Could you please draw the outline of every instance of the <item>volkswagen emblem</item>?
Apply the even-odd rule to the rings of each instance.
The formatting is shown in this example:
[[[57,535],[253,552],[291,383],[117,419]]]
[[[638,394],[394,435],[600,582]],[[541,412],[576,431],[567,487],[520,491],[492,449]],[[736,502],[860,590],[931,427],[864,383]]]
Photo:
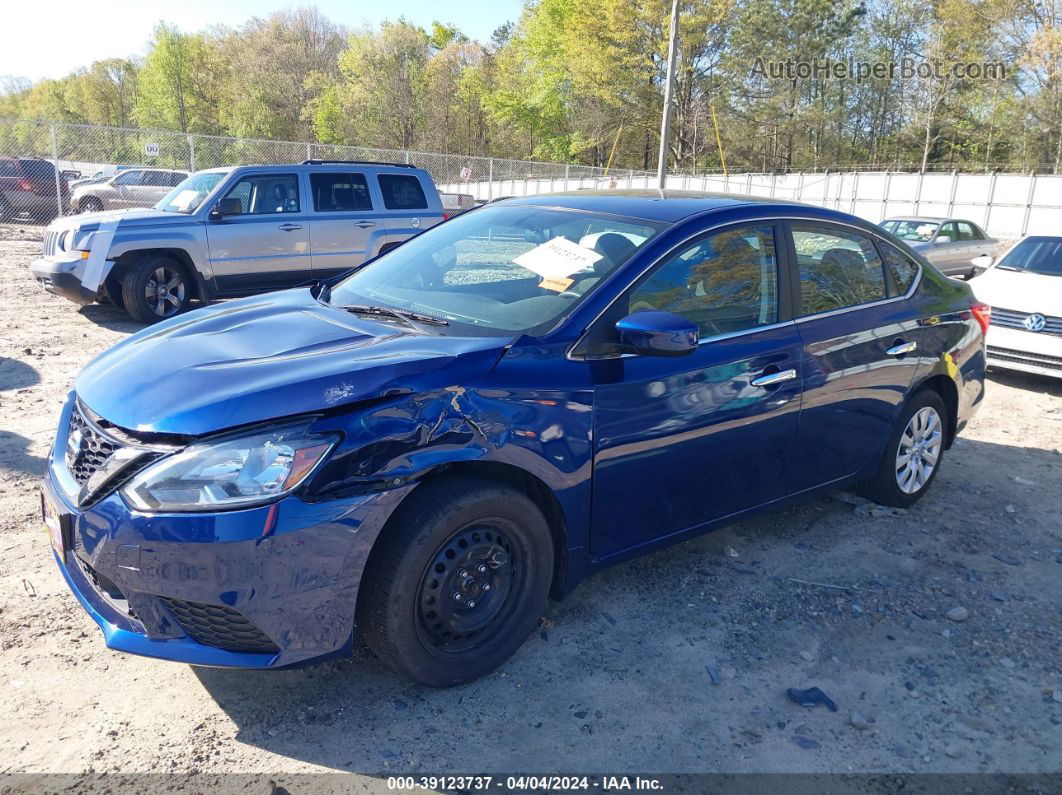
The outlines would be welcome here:
[[[1023,323],[1024,327],[1030,331],[1035,332],[1040,332],[1045,328],[1046,322],[1046,318],[1041,314],[1035,313],[1026,317]]]

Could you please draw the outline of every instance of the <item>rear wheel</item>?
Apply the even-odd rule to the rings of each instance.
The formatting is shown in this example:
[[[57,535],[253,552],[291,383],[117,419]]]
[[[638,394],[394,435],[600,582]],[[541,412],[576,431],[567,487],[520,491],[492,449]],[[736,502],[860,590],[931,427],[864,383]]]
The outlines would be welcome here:
[[[126,309],[136,320],[146,323],[152,323],[176,315],[186,308],[189,295],[189,287],[184,267],[170,256],[149,256],[129,267],[122,280],[122,301]]]
[[[891,434],[876,475],[859,487],[860,493],[869,499],[887,506],[906,508],[922,497],[938,473],[944,453],[947,423],[944,403],[936,392],[925,389],[916,393],[903,408]]]
[[[363,581],[357,621],[365,643],[393,670],[421,684],[437,687],[459,685],[487,674],[509,658],[532,631],[546,603],[553,570],[553,550],[549,527],[538,508],[525,494],[499,483],[467,477],[424,484],[404,502],[382,538]]]

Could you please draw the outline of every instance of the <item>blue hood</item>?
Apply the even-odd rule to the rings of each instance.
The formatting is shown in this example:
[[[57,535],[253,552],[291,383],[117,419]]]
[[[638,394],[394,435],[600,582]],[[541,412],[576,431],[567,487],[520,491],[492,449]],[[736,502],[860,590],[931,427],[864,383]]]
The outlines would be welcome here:
[[[512,338],[448,337],[410,333],[406,327],[390,322],[376,322],[319,303],[304,288],[249,298],[199,310],[142,330],[92,360],[75,380],[75,389],[84,404],[111,423],[135,431],[199,435],[259,421],[330,409],[392,393],[416,392],[466,382],[488,372]]]

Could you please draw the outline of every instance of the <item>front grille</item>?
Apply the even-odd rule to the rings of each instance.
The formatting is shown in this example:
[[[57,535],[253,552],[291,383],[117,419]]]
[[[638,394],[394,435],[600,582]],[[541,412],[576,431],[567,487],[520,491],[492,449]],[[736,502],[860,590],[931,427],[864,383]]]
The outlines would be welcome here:
[[[992,306],[990,320],[991,325],[1007,328],[1030,331],[1024,324],[1026,320],[1032,313],[1015,311]],[[1037,333],[1056,335],[1062,336],[1062,317],[1058,317],[1043,315],[1046,322],[1044,328]]]
[[[160,597],[187,635],[199,643],[229,651],[259,653],[275,653],[280,650],[264,633],[237,611],[224,606]]]
[[[1033,353],[1011,349],[987,346],[987,354],[990,364],[992,360],[1033,366],[1062,371],[1062,357]]]
[[[42,250],[43,256],[50,256],[54,254],[57,248],[57,244],[59,233],[49,230],[45,232],[43,241]]]
[[[75,405],[71,413],[67,436],[66,461],[67,467],[77,484],[83,487],[88,481],[122,445],[117,442],[102,435],[84,418],[80,405]]]

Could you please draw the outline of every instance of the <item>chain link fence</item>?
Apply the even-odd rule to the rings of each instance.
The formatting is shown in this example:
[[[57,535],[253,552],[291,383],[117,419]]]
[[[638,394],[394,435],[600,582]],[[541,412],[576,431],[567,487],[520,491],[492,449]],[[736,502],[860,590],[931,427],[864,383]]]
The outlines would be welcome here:
[[[187,134],[174,132],[33,121],[0,120],[0,221],[47,222],[58,215],[122,207],[151,206],[187,173],[217,166],[294,163],[310,159],[337,160],[363,160],[412,164],[428,170],[441,191],[487,199],[525,194],[531,184],[536,191],[616,185],[616,173],[610,176],[606,169],[587,166],[338,145]],[[627,185],[636,172],[624,170],[618,174]]]
[[[601,188],[655,188],[655,173],[569,164],[273,140],[183,134],[174,132],[45,122],[0,120],[0,221],[47,222],[56,216],[101,209],[153,205],[189,172],[217,166],[292,163],[309,159],[364,160],[415,164],[429,172],[442,192],[452,193],[481,200],[566,190]],[[989,233],[1008,238],[1054,230],[1062,204],[1062,175],[1036,174],[909,172],[885,169],[873,173],[857,166],[840,171],[751,174],[668,174],[668,188],[783,198],[845,210],[873,221],[897,214],[959,215],[981,223]]]

